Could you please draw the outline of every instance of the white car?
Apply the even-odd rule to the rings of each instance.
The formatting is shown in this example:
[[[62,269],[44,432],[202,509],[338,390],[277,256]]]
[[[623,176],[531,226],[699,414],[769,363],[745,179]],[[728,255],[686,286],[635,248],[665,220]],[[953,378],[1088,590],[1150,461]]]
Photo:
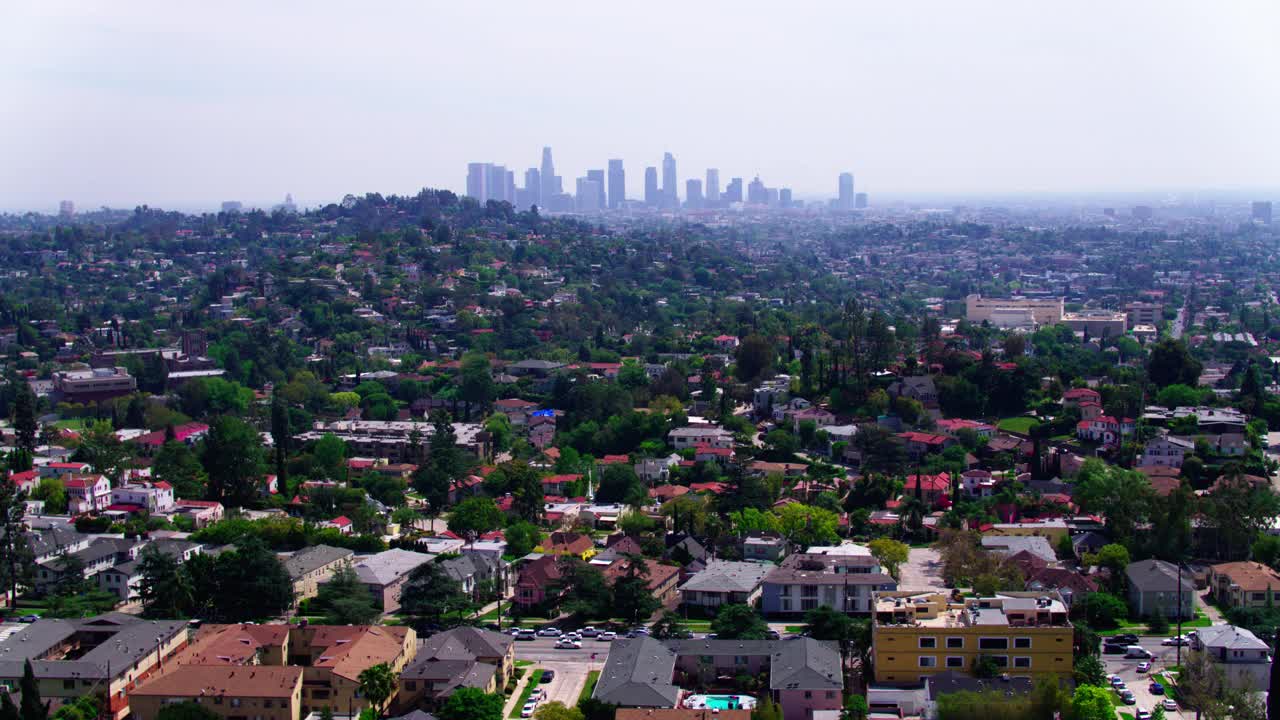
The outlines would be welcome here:
[[[554,644],[555,649],[579,649],[583,646],[580,641],[567,638],[562,638]]]
[[[537,703],[533,702],[528,702],[522,707],[521,714],[521,718],[528,718],[532,717],[537,707]]]
[[[1178,710],[1178,706],[1176,702],[1172,699],[1167,697],[1162,700],[1161,704],[1164,709],[1169,712],[1173,712]]]
[[[617,636],[616,632],[611,631],[607,631],[599,634],[596,639],[599,641],[609,642],[615,640]]]
[[[595,637],[601,632],[592,626],[584,626],[579,632],[580,636],[585,638],[590,637]]]
[[[1112,687],[1119,687],[1125,684],[1123,680],[1120,676],[1116,674],[1111,674],[1108,679],[1109,682]]]
[[[1142,709],[1138,709],[1135,716],[1135,720],[1151,720],[1152,714],[1150,711]]]
[[[1185,646],[1190,644],[1190,639],[1186,636],[1175,636],[1163,640],[1161,644],[1164,646]]]
[[[559,637],[562,633],[558,628],[552,627],[546,627],[537,631],[537,635],[543,637]]]
[[[1136,671],[1139,673],[1147,673],[1151,669],[1152,663],[1149,661],[1143,661],[1136,666]]]

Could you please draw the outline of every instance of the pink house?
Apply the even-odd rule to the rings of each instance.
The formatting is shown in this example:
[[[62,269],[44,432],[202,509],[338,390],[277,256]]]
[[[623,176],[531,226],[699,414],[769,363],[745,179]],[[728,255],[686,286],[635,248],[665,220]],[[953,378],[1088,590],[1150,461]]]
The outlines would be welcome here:
[[[180,499],[175,502],[175,513],[181,513],[191,518],[196,528],[205,527],[222,519],[224,515],[224,507],[216,501],[209,501]]]
[[[1072,407],[1087,402],[1091,402],[1097,404],[1101,404],[1101,396],[1099,392],[1090,388],[1073,388],[1065,392],[1063,396],[1062,403],[1063,407]]]
[[[1118,444],[1123,437],[1133,433],[1135,429],[1135,422],[1129,418],[1117,419],[1103,414],[1091,420],[1081,420],[1077,425],[1077,435],[1080,439],[1107,445]]]
[[[86,475],[69,475],[63,480],[68,502],[68,509],[71,514],[77,514],[98,512],[108,507],[111,503],[111,487],[109,482],[103,475],[88,474]]]
[[[737,348],[740,343],[739,339],[735,336],[731,336],[723,334],[713,339],[716,347],[723,351],[731,351]]]

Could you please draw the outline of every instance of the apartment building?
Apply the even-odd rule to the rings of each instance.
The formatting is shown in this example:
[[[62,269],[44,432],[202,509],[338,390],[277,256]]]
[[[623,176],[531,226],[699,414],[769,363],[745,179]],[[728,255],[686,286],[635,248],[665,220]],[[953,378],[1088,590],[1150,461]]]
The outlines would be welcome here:
[[[761,609],[767,615],[799,615],[824,605],[850,614],[865,614],[870,612],[874,593],[897,590],[897,582],[883,572],[877,560],[869,555],[837,555],[798,553],[790,556],[765,576],[762,587]]]
[[[1055,325],[1063,319],[1064,305],[1062,298],[1044,299],[1018,298],[984,298],[976,293],[966,297],[966,318],[969,322],[978,323],[986,322],[997,327],[1031,327],[1037,325]]]
[[[137,390],[136,380],[122,367],[112,367],[62,371],[53,373],[53,385],[54,393],[59,400],[78,403],[93,402],[131,394]]]
[[[133,720],[155,720],[166,705],[178,702],[193,702],[225,720],[301,720],[304,671],[301,667],[239,666],[211,667],[179,666],[134,691],[131,704]]]
[[[980,658],[990,658],[999,668],[1015,678],[1072,673],[1073,628],[1068,618],[1068,609],[1057,591],[1000,593],[992,597],[966,598],[934,591],[922,592],[896,591],[875,594],[872,633],[875,682],[889,684],[916,684],[939,672],[952,671],[971,673]]]
[[[1253,561],[1239,561],[1219,564],[1210,567],[1209,578],[1209,588],[1221,608],[1262,608],[1280,603],[1280,573],[1261,563]]]
[[[299,602],[317,595],[320,584],[326,581],[341,567],[349,565],[354,554],[352,550],[324,545],[316,545],[299,550],[284,558],[283,563],[293,583],[295,602]]]

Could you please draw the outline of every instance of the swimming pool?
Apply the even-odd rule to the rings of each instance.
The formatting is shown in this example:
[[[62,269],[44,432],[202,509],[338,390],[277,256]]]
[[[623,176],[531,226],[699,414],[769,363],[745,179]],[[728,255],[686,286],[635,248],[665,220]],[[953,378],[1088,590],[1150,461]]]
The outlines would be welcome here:
[[[684,703],[685,708],[694,709],[735,710],[739,709],[748,710],[754,709],[757,703],[754,697],[743,695],[700,695],[696,694],[687,697]]]

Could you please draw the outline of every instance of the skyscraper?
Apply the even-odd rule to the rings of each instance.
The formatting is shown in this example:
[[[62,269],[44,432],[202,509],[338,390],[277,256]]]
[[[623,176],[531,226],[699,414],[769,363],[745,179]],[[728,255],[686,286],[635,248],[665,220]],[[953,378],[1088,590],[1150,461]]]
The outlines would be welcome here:
[[[704,195],[705,205],[709,207],[713,207],[719,202],[720,198],[719,171],[715,168],[709,168],[706,172],[705,194]]]
[[[625,173],[622,159],[609,159],[608,164],[608,208],[620,208],[625,201]]]
[[[541,190],[540,195],[542,203],[549,205],[553,203],[553,198],[561,192],[558,180],[556,176],[552,159],[552,149],[548,146],[543,148],[540,175]]]
[[[664,155],[662,167],[662,193],[665,199],[665,203],[670,207],[679,207],[679,200],[677,188],[677,178],[676,161],[671,153],[667,151]]]
[[[599,196],[597,204],[597,209],[602,209],[607,207],[605,172],[603,169],[598,169],[594,170],[588,170],[587,174],[587,178],[592,181],[597,183],[599,188]]]
[[[837,208],[844,210],[853,209],[855,203],[854,182],[854,177],[852,173],[846,172],[840,174],[838,180],[838,195]]]
[[[868,207],[868,196],[866,192],[855,193],[855,209],[862,209]]]
[[[1253,220],[1259,221],[1265,224],[1270,224],[1272,221],[1272,213],[1273,207],[1271,201],[1253,201],[1251,205],[1251,216]]]
[[[594,212],[600,210],[600,200],[603,195],[602,182],[587,177],[576,179],[576,200],[577,210],[581,212]]]
[[[59,204],[59,213],[60,217],[67,218],[74,216],[75,212],[74,202],[69,200],[62,200]],[[226,211],[224,207],[224,212]]]
[[[476,200],[480,205],[484,205],[488,198],[488,185],[490,177],[491,163],[472,162],[468,164],[468,170],[466,188],[466,195]]]
[[[488,169],[486,187],[486,199],[480,203],[483,204],[489,200],[513,202],[515,198],[509,198],[507,193],[508,189],[508,173],[504,165],[488,164]]]
[[[747,200],[748,204],[757,205],[768,205],[768,189],[757,175],[748,186],[747,195]]]
[[[741,203],[743,200],[743,180],[739,177],[734,177],[728,184],[722,197],[722,201],[726,203]]]
[[[657,206],[659,203],[658,176],[656,167],[648,166],[645,170],[645,187],[644,200],[647,206]]]
[[[686,181],[686,207],[693,209],[703,208],[702,181],[698,179],[690,179]]]
[[[520,206],[526,209],[531,205],[537,205],[542,207],[540,171],[536,168],[532,167],[525,170],[524,181],[524,192]]]
[[[792,190],[789,188],[783,188],[779,190],[779,206],[782,208],[790,208],[792,205]]]

